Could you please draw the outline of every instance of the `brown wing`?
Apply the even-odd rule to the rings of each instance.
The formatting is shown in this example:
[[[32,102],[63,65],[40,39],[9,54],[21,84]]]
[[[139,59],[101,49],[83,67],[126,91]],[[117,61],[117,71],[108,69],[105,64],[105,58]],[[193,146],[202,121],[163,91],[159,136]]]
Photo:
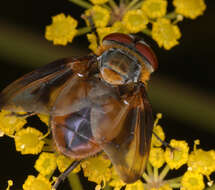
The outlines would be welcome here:
[[[73,76],[73,69],[74,63],[81,62],[87,62],[91,59],[90,55],[89,57],[79,58],[73,58],[63,59],[56,61],[27,74],[15,81],[3,90],[0,94],[0,110],[5,109],[16,112],[20,111],[40,113],[49,113],[54,102],[58,94],[63,87],[66,82]]]
[[[146,97],[146,92],[143,86],[136,95],[125,100],[127,105],[123,105],[117,106],[118,102],[112,100],[108,105],[103,105],[106,112],[105,116],[100,120],[100,127],[92,126],[94,136],[97,141],[100,141],[102,147],[109,157],[114,165],[121,179],[127,183],[132,183],[139,179],[142,174],[143,174],[148,157],[150,149],[151,137],[152,133],[153,123],[151,107]],[[112,107],[114,111],[109,112],[110,107]]]

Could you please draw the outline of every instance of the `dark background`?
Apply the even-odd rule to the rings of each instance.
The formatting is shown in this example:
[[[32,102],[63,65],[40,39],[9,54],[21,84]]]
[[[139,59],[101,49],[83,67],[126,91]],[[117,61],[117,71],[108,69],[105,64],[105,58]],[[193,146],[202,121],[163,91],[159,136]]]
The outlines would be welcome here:
[[[157,55],[160,64],[157,72],[152,76],[152,80],[149,86],[149,96],[155,113],[159,112],[163,113],[163,119],[159,122],[163,126],[167,137],[167,141],[173,138],[178,139],[186,139],[192,148],[194,139],[200,139],[202,148],[206,150],[214,149],[215,142],[215,98],[215,79],[214,75],[215,65],[214,57],[215,53],[214,42],[215,44],[215,0],[206,1],[207,9],[204,15],[194,20],[185,19],[179,26],[181,30],[182,36],[180,40],[180,44],[169,51],[159,48],[156,43],[151,40],[151,44]],[[74,55],[82,55],[86,54],[88,44],[86,38],[82,36],[75,39],[73,43],[65,47],[57,47],[48,42],[44,38],[44,32],[45,26],[51,23],[51,16],[55,15],[62,12],[74,16],[77,20],[84,10],[65,0],[59,0],[53,1],[49,0],[43,1],[39,0],[35,1],[23,0],[18,1],[5,1],[1,4],[0,11],[0,90],[17,78],[30,71],[58,58],[67,57]],[[22,156],[15,151],[13,140],[5,137],[0,139],[1,160],[0,171],[0,189],[5,189],[7,180],[13,179],[15,184],[13,189],[21,187],[27,175],[34,174],[31,168],[35,159],[32,155]]]

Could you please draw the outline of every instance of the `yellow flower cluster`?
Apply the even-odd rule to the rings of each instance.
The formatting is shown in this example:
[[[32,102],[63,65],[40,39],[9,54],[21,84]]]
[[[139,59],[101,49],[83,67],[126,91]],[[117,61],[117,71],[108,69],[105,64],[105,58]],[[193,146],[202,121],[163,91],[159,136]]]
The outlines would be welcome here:
[[[172,3],[175,8],[172,12],[167,12],[168,0],[133,0],[129,1],[125,0],[121,0],[118,5],[118,1],[110,0],[90,0],[90,2],[83,0],[78,1],[76,0],[69,0],[86,9],[82,16],[88,26],[76,29],[77,25],[77,21],[70,16],[66,16],[62,14],[57,15],[52,18],[52,24],[46,27],[45,38],[51,40],[56,44],[66,45],[68,42],[72,42],[72,39],[77,35],[81,35],[89,32],[93,32],[86,35],[90,43],[89,48],[95,53],[102,40],[105,35],[115,32],[131,34],[129,33],[142,33],[150,36],[157,42],[160,47],[164,47],[167,51],[179,43],[178,41],[181,37],[181,33],[177,23],[183,20],[183,17],[194,19],[203,14],[206,8],[204,0],[173,0]],[[99,40],[94,33],[97,31]]]
[[[172,139],[167,147],[164,149],[162,141],[165,141],[165,135],[162,128],[158,123],[162,116],[161,114],[157,114],[157,117],[154,123],[154,128],[153,132],[160,138],[153,137],[150,154],[145,173],[142,176],[145,181],[144,183],[139,180],[132,184],[125,184],[119,177],[107,156],[103,153],[93,157],[91,157],[83,161],[72,171],[73,175],[68,176],[73,177],[82,168],[84,175],[88,180],[97,183],[96,190],[99,190],[107,186],[111,187],[115,190],[119,190],[123,187],[127,190],[141,190],[145,189],[152,190],[171,190],[175,187],[185,190],[202,190],[205,188],[204,177],[205,176],[209,185],[214,183],[209,176],[215,172],[215,150],[205,151],[196,147],[200,144],[198,140],[195,142],[193,151],[189,152],[189,148],[187,142]],[[38,176],[29,175],[23,185],[24,190],[40,189],[43,190],[51,190],[52,184],[56,181],[56,177],[52,176],[57,168],[62,173],[75,161],[54,151],[52,152],[47,152],[48,144],[47,134],[44,134],[36,129],[25,125],[26,122],[22,122],[24,126],[15,127],[12,132],[5,134],[13,138],[14,138],[17,151],[19,151],[23,154],[40,154],[33,167],[38,171]],[[9,125],[3,127],[5,131],[9,131],[10,126],[10,117],[14,126],[18,125],[15,122],[20,123],[19,119],[26,120],[23,118],[17,118],[8,111],[3,110],[0,114],[1,120],[5,125],[6,121]],[[165,177],[170,170],[178,170],[182,165],[187,165],[187,171],[180,177],[166,180]],[[43,115],[39,115],[40,119],[46,123],[47,123],[49,117]],[[12,181],[8,181],[8,185],[7,190],[9,190],[12,185]],[[17,120],[14,122],[15,117]]]

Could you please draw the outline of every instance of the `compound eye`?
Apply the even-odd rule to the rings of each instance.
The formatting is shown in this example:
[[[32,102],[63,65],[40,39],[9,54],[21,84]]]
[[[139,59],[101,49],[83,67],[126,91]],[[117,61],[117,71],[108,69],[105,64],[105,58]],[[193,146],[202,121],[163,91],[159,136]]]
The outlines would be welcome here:
[[[133,39],[128,35],[120,33],[113,33],[111,34],[110,34],[103,38],[103,43],[107,42],[105,41],[110,41],[123,44],[129,45],[133,44]]]
[[[158,66],[158,62],[155,54],[153,50],[142,40],[140,41],[138,41],[135,45],[136,50],[139,51],[140,54],[147,59],[153,68],[154,71],[157,70]]]

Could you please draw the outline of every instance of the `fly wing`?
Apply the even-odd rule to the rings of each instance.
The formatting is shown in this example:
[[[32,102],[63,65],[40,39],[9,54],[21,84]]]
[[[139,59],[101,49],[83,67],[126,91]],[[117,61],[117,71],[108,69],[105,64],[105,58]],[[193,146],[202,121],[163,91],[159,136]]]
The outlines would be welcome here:
[[[0,110],[3,109],[9,110],[15,112],[23,111],[27,112],[44,113],[46,114],[49,113],[56,98],[58,94],[63,87],[66,82],[73,76],[73,71],[72,66],[74,62],[88,61],[91,57],[86,57],[83,59],[71,58],[58,60],[27,74],[15,81],[3,90],[0,94]]]
[[[100,145],[107,154],[111,160],[117,171],[122,180],[127,183],[131,183],[139,179],[143,173],[147,162],[150,149],[151,140],[153,124],[152,113],[151,107],[147,99],[146,94],[144,87],[142,87],[138,93],[132,97],[128,98],[126,101],[128,105],[126,106],[121,105],[119,109],[113,114],[108,116],[108,114],[102,119],[98,128],[93,127],[93,134],[98,142],[99,140],[101,144]],[[117,107],[115,102],[113,100],[108,106],[113,106]]]

